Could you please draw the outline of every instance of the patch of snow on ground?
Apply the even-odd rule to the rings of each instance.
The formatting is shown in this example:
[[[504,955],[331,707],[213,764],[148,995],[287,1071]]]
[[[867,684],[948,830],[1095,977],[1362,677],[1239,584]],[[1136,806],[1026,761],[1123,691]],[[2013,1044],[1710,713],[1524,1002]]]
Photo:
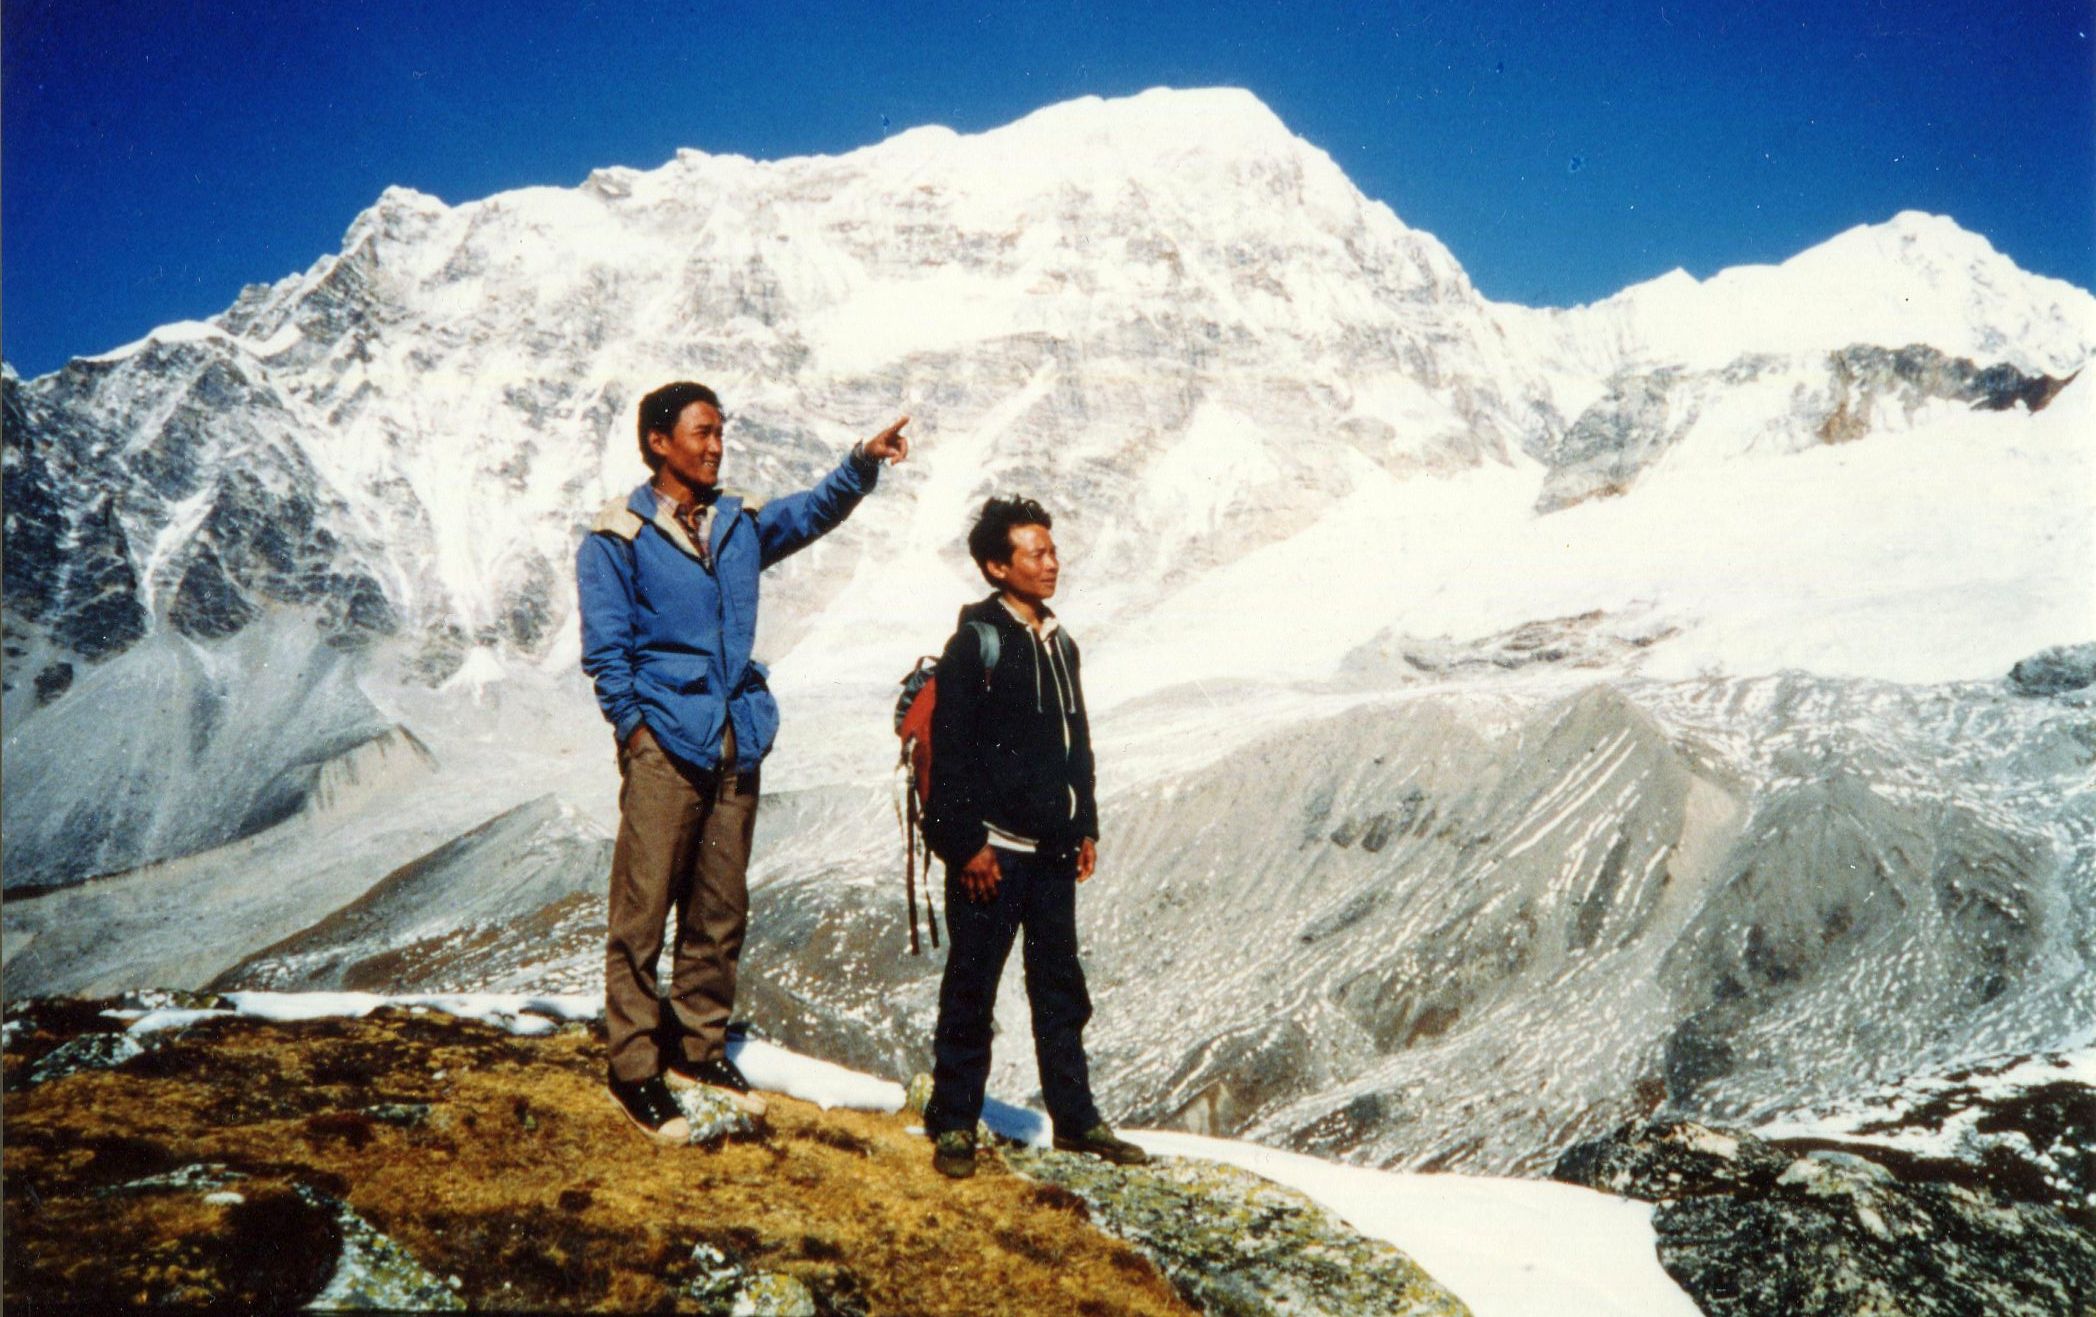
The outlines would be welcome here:
[[[1555,1182],[1440,1174],[1411,1174],[1348,1166],[1257,1145],[1171,1132],[1123,1132],[1153,1154],[1199,1157],[1234,1165],[1304,1193],[1365,1234],[1387,1241],[1409,1256],[1481,1317],[1613,1317],[1693,1317],[1699,1310],[1658,1263],[1650,1206]]]
[[[901,1085],[757,1040],[740,1040],[729,1043],[730,1058],[757,1089],[782,1093],[827,1109],[839,1108],[892,1113],[901,1109],[906,1095]]]
[[[128,1033],[141,1035],[189,1027],[206,1019],[228,1017],[238,1013],[231,1010],[164,1007],[143,1013],[129,1025]],[[121,1017],[125,1012],[110,1013]]]
[[[412,995],[389,995],[355,992],[322,992],[296,993],[252,991],[225,995],[237,1014],[279,1022],[288,1022],[334,1017],[360,1018],[383,1006],[409,1009],[420,1008],[489,1024],[528,1037],[552,1032],[563,1022],[592,1020],[602,1009],[602,999],[595,995],[550,995],[487,993]],[[151,1013],[131,1026],[135,1033],[157,1017],[175,1014],[165,1010]]]

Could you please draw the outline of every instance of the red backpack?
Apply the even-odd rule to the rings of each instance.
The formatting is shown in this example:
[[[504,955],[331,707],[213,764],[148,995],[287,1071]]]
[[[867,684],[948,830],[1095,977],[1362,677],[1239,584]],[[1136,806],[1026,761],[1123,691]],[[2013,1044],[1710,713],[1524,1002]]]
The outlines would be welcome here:
[[[902,680],[894,714],[894,727],[901,746],[897,772],[902,779],[902,813],[906,850],[905,876],[910,926],[910,954],[921,955],[918,931],[916,880],[918,860],[921,852],[926,878],[926,916],[933,948],[939,946],[937,918],[931,907],[930,870],[931,850],[922,828],[931,785],[932,746],[931,727],[936,701],[936,657],[924,656]],[[976,633],[982,656],[985,688],[999,659],[1002,641],[994,625],[972,620],[964,624]]]

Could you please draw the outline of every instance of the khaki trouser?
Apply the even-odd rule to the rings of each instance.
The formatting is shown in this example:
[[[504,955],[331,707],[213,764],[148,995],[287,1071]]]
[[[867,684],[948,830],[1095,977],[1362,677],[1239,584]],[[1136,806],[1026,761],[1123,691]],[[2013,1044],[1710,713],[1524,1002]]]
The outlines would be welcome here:
[[[622,1081],[636,1081],[659,1073],[663,1063],[656,1044],[660,1018],[657,972],[667,915],[676,912],[669,1003],[682,1035],[683,1060],[696,1063],[723,1056],[747,914],[746,873],[758,796],[757,774],[737,775],[732,726],[725,735],[721,768],[710,774],[669,756],[644,725],[618,753],[622,777],[621,816],[610,880],[606,978],[606,1012],[611,1071]]]

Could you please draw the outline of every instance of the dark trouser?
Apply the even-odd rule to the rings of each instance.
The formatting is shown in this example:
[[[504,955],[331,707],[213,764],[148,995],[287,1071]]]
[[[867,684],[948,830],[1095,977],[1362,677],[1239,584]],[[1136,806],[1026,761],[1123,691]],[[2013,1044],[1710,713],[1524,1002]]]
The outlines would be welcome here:
[[[621,816],[610,880],[606,974],[606,1015],[611,1071],[627,1083],[654,1076],[663,1068],[656,1037],[661,1024],[657,972],[666,918],[673,907],[677,915],[669,999],[687,1063],[723,1056],[747,914],[746,872],[758,796],[758,775],[735,773],[732,729],[727,735],[721,770],[709,774],[670,756],[644,727],[621,752]]]
[[[1002,877],[994,901],[978,904],[967,897],[957,868],[946,867],[946,908],[949,943],[934,1041],[934,1092],[924,1117],[928,1133],[974,1129],[980,1116],[990,1064],[993,1010],[998,984],[1015,936],[1024,928],[1022,959],[1044,1101],[1057,1133],[1079,1135],[1098,1123],[1081,1036],[1092,1010],[1079,958],[1075,921],[1075,857],[1069,853],[1033,855],[996,849]]]

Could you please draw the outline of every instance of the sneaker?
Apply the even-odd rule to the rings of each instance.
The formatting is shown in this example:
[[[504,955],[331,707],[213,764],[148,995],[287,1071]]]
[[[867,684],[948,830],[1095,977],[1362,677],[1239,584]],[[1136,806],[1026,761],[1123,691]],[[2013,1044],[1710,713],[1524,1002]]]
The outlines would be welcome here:
[[[621,1113],[652,1141],[665,1146],[683,1145],[689,1142],[691,1132],[689,1123],[660,1077],[653,1076],[639,1081],[623,1081],[612,1075],[607,1082],[607,1091]]]
[[[753,1118],[763,1117],[769,1107],[764,1099],[755,1095],[747,1079],[732,1062],[724,1056],[709,1061],[674,1063],[665,1069],[663,1079],[673,1089],[688,1089],[702,1086],[724,1091],[744,1113]]]
[[[1055,1135],[1053,1145],[1056,1150],[1089,1154],[1118,1165],[1141,1165],[1149,1163],[1150,1157],[1143,1149],[1116,1136],[1110,1126],[1101,1121],[1079,1136]]]
[[[960,1179],[974,1176],[976,1169],[976,1143],[973,1133],[963,1130],[949,1130],[936,1136],[933,1163],[936,1170],[949,1178]]]

